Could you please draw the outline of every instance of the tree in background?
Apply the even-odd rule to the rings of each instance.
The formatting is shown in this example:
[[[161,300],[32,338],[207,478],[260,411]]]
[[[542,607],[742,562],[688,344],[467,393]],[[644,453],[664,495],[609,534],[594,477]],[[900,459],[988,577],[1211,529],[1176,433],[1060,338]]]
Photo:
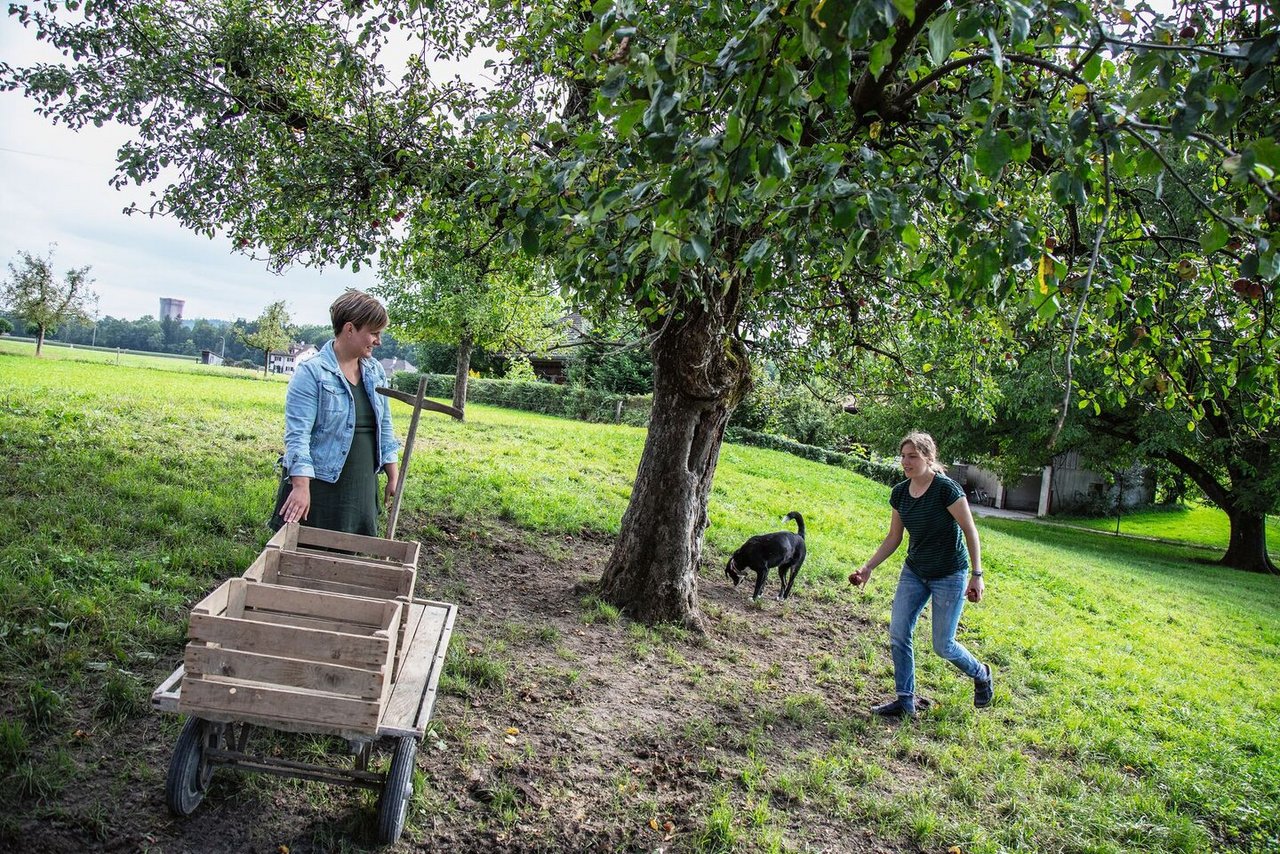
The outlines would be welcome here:
[[[940,392],[976,412],[991,411],[989,376],[1006,347],[981,344],[1015,338],[1009,306],[1034,302],[1049,319],[1073,302],[1105,317],[1131,312],[1132,301],[1111,291],[1110,272],[1130,247],[1102,239],[1112,233],[1119,179],[1136,172],[1177,182],[1176,162],[1202,159],[1221,175],[1202,215],[1250,243],[1238,272],[1267,286],[1277,277],[1272,182],[1280,161],[1274,142],[1276,19],[1269,4],[1181,2],[1175,19],[1106,2],[890,0],[642,4],[602,0],[590,6],[530,0],[491,6],[482,17],[466,2],[339,5],[303,2],[247,13],[244,4],[86,5],[70,25],[49,12],[16,5],[13,14],[72,57],[74,65],[0,70],[0,84],[25,90],[47,115],[74,125],[115,118],[139,124],[138,137],[121,148],[118,183],[174,176],[151,208],[205,233],[226,229],[245,245],[260,245],[275,262],[360,263],[395,241],[394,222],[450,260],[474,263],[499,246],[542,258],[578,304],[600,312],[628,312],[643,325],[655,366],[653,420],[601,593],[636,617],[701,627],[696,578],[719,447],[730,412],[748,389],[753,348],[802,348],[832,377],[851,352],[871,355],[862,385],[928,386],[935,371],[964,381]],[[489,91],[433,77],[420,56],[458,57],[477,47],[499,53]],[[914,364],[900,351],[905,331],[947,341],[946,361]],[[398,81],[385,71],[392,34],[417,41]],[[1072,322],[1063,350],[1073,358],[1084,319]],[[1070,357],[1062,363],[1065,400],[1075,387]],[[1074,301],[1051,293],[1072,281]],[[1062,247],[1045,259],[1050,236]]]
[[[286,351],[292,341],[291,319],[286,309],[285,301],[278,301],[267,306],[256,321],[256,329],[250,332],[238,327],[235,333],[247,348],[263,353],[264,378],[268,371],[270,353],[274,351]]]
[[[373,291],[386,298],[394,328],[401,338],[423,343],[456,344],[455,378],[452,406],[465,412],[466,393],[473,349],[530,351],[544,348],[555,338],[557,322],[563,313],[563,305],[538,266],[520,255],[498,256],[483,264],[449,260],[434,252],[419,254],[406,251],[384,255],[381,282]]]
[[[12,323],[6,318],[0,317],[0,335],[6,335],[12,333],[14,328]]]
[[[52,246],[46,256],[37,256],[25,251],[19,251],[17,261],[8,263],[9,275],[0,286],[0,300],[30,325],[36,328],[36,355],[40,355],[46,334],[65,322],[89,318],[89,307],[97,297],[90,289],[89,266],[68,270],[61,282],[56,279],[53,269],[53,251]]]

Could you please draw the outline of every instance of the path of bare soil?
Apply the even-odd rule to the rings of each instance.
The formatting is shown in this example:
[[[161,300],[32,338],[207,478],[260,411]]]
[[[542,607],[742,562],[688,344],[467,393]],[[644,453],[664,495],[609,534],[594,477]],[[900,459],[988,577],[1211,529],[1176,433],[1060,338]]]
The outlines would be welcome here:
[[[850,616],[847,604],[806,595],[803,574],[792,602],[750,605],[748,583],[734,590],[708,561],[700,580],[700,596],[711,629],[704,639],[645,629],[626,620],[592,619],[588,584],[600,576],[610,543],[594,537],[547,540],[510,526],[463,529],[453,522],[409,519],[403,535],[424,531],[418,595],[457,603],[456,652],[493,679],[446,682],[418,760],[421,793],[399,851],[483,852],[696,851],[716,804],[732,808],[739,826],[753,805],[768,800],[771,838],[796,851],[871,852],[918,850],[899,840],[880,840],[819,802],[758,782],[867,728],[865,709],[874,697],[830,673],[830,656],[869,635],[882,647],[881,629]],[[147,714],[108,734],[87,733],[76,759],[78,781],[22,822],[18,838],[0,840],[0,849],[19,851],[301,852],[363,849],[370,844],[374,795],[271,777],[219,773],[204,804],[187,820],[170,817],[163,800],[164,777],[178,726],[173,718]],[[267,749],[314,758],[344,745],[336,740],[281,736],[268,740]],[[740,827],[737,850],[760,850],[765,836]],[[174,662],[157,662],[153,679],[163,678]]]

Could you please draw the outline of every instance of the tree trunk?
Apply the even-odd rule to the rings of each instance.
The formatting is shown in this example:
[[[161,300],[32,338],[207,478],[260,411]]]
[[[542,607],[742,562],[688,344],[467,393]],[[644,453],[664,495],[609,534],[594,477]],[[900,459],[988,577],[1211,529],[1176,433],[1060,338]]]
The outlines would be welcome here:
[[[707,506],[722,438],[730,413],[749,388],[750,369],[743,346],[729,334],[733,327],[726,315],[727,296],[709,309],[695,305],[685,306],[686,321],[662,334],[654,344],[654,388],[651,421],[629,504],[622,520],[620,534],[601,580],[600,595],[632,617],[646,623],[675,622],[700,633],[705,627],[697,605],[697,575],[704,532],[708,523]]]
[[[1269,444],[1264,441],[1247,444],[1225,463],[1227,483],[1223,484],[1204,466],[1177,451],[1166,451],[1159,454],[1198,485],[1209,500],[1227,514],[1230,522],[1230,536],[1228,550],[1220,561],[1222,565],[1241,570],[1275,574],[1279,571],[1268,555],[1266,545],[1265,513],[1241,509],[1242,499],[1247,499],[1260,480],[1266,480],[1275,466]]]
[[[270,350],[264,350],[264,378],[267,378],[268,374],[269,366],[269,356]]]
[[[42,348],[45,338],[46,331],[45,327],[42,325],[38,327],[37,344],[35,355],[40,356],[42,352]]]
[[[1230,539],[1227,551],[1220,563],[1231,568],[1254,572],[1278,574],[1277,568],[1268,555],[1266,544],[1265,515],[1260,513],[1236,510],[1227,510],[1230,523]]]
[[[468,335],[464,335],[458,344],[453,398],[452,405],[461,412],[465,413],[465,408],[472,350],[473,350],[473,339]]]

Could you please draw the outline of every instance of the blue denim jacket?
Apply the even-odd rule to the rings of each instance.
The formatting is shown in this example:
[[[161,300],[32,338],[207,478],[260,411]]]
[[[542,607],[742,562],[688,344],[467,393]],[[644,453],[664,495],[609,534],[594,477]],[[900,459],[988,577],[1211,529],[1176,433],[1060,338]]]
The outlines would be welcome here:
[[[285,450],[283,465],[290,476],[306,476],[332,483],[338,480],[351,447],[355,424],[355,402],[338,364],[331,340],[325,344],[318,355],[300,365],[289,384],[285,400]],[[375,392],[375,388],[386,385],[386,375],[376,359],[361,359],[361,386],[369,397],[378,421],[377,448],[379,467],[396,461],[399,444],[394,437],[388,398]]]

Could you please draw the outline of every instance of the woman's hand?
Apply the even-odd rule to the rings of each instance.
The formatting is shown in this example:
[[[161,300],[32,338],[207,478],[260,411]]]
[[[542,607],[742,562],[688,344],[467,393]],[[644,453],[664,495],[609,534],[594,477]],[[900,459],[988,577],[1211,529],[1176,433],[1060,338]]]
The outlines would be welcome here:
[[[399,480],[398,463],[392,462],[384,465],[383,470],[387,478],[387,480],[384,490],[384,502],[387,512],[390,512],[396,493]]]
[[[849,575],[848,579],[850,584],[857,587],[864,588],[868,582],[872,573],[872,569],[864,565],[860,569]]]
[[[983,598],[985,588],[983,576],[979,575],[972,575],[969,580],[966,591],[966,597],[970,602],[977,603]]]
[[[285,523],[300,522],[308,518],[310,505],[310,478],[302,477],[292,477],[292,488],[281,508],[280,515]]]

